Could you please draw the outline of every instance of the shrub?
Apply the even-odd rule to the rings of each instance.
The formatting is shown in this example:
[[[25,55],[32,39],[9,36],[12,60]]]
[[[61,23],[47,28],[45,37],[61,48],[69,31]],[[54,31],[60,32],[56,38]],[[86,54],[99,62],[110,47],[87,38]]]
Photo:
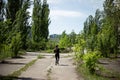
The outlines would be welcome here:
[[[45,58],[44,55],[39,54],[37,57],[38,59]]]
[[[74,56],[75,61],[78,62],[82,59],[83,56],[84,55],[78,52],[76,52]]]
[[[0,56],[0,60],[4,61],[5,58],[10,57],[11,57],[11,53],[10,46],[5,44],[1,46]]]
[[[10,45],[13,53],[13,57],[17,57],[18,55],[19,50],[20,52],[21,46],[21,37],[20,33],[16,33],[15,37],[14,35],[12,39],[11,45]]]
[[[95,72],[95,68],[98,67],[97,64],[98,57],[99,59],[101,57],[101,53],[97,51],[93,51],[95,52],[89,52],[83,56],[83,60],[87,68],[89,69],[90,73],[94,73]]]

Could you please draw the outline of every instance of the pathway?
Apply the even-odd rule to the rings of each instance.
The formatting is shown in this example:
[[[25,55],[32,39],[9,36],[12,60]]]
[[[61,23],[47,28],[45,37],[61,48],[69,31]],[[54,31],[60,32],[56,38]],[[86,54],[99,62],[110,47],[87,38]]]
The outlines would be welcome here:
[[[59,65],[55,65],[54,61],[55,62],[53,55],[54,57],[54,54],[44,54],[45,58],[37,60],[38,61],[25,72],[22,73],[19,77],[22,79],[27,80],[25,79],[30,80],[83,80],[83,78],[78,79],[78,76],[75,69],[75,65],[73,65],[73,62],[72,57],[69,56],[69,54],[61,54],[60,63]]]

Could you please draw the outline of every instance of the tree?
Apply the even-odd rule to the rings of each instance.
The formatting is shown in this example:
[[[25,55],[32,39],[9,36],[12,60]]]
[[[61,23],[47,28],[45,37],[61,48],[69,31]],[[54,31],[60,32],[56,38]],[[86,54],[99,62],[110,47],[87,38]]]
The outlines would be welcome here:
[[[50,23],[49,14],[50,10],[49,9],[49,5],[47,4],[47,0],[43,0],[43,3],[41,13],[41,19],[42,23],[41,21],[42,30],[41,30],[43,38],[45,38],[45,41],[49,40],[48,39],[49,32],[48,27]]]
[[[26,39],[28,34],[28,30],[29,26],[28,27],[29,22],[28,24],[29,14],[30,13],[26,10],[28,9],[30,5],[30,1],[29,0],[25,1],[22,7],[16,14],[16,20],[15,20],[13,25],[11,25],[15,27],[13,28],[12,29],[12,35],[11,40],[12,38],[11,43],[11,45],[10,43],[12,51],[14,55],[12,56],[17,57],[18,55],[18,53],[20,49],[26,49]]]
[[[111,26],[114,31],[113,32],[114,35],[113,35],[115,37],[115,41],[116,41],[114,48],[115,48],[115,51],[114,52],[116,54],[118,53],[118,50],[119,50],[118,47],[119,47],[119,35],[118,34],[119,34],[118,28],[120,24],[120,14],[119,13],[120,13],[120,11],[119,8],[116,6],[117,4],[115,3],[115,0],[107,0],[104,2],[104,11],[106,15],[106,17],[108,21],[111,21],[112,22],[112,26]],[[118,4],[118,5],[120,5]],[[119,2],[118,2],[119,3]],[[114,29],[113,28],[114,28]]]
[[[5,9],[5,4],[4,0],[0,0],[0,21],[3,21],[4,20],[3,16],[5,15],[4,7]]]
[[[95,36],[97,31],[96,30],[96,26],[94,20],[94,18],[91,14],[87,19],[85,23],[84,24],[84,31],[85,35],[86,45],[87,48],[92,50],[93,51],[95,47],[96,42],[95,42],[94,38],[95,40]]]
[[[41,0],[34,0],[34,5],[32,17],[32,22],[33,20],[32,25],[32,42],[36,44],[37,44],[37,46],[43,49],[45,48],[46,44],[46,42],[48,38],[49,33],[48,28],[50,22],[49,21],[49,7],[46,0],[43,0],[43,4],[42,5]],[[36,13],[37,11],[37,15]]]
[[[10,33],[8,29],[10,24],[11,24],[11,21],[9,20],[5,20],[7,21],[1,21],[0,24],[0,60],[3,60],[8,57],[11,57],[11,54],[10,45],[8,41],[9,33]]]
[[[9,45],[7,41],[7,39],[9,35],[9,31],[7,30],[10,28],[8,28],[11,23],[9,20],[4,21],[5,11],[5,0],[0,0],[0,60],[4,61],[4,59],[11,56],[10,46]]]
[[[7,19],[11,19],[12,23],[14,22],[16,15],[17,11],[21,9],[23,2],[23,0],[8,0],[7,4],[6,13],[6,17]]]
[[[76,41],[76,32],[75,34],[74,29],[69,35],[71,46],[72,46],[76,43],[75,39]]]
[[[76,44],[74,45],[75,49],[74,50],[75,52],[80,54],[81,55],[82,54],[83,56],[85,48],[87,46],[85,46],[84,33],[82,32],[80,33],[76,36]]]
[[[34,4],[32,18],[32,22],[33,20],[32,25],[32,40],[35,42],[40,42],[41,38],[41,28],[42,30],[41,25],[41,0],[34,0]],[[36,12],[37,12],[37,13],[36,14]]]
[[[64,30],[60,38],[59,45],[61,48],[65,48],[70,47],[70,40],[68,36]]]
[[[18,57],[18,53],[22,46],[21,43],[21,37],[20,33],[16,33],[16,35],[12,37],[12,41],[10,45],[11,50],[12,48],[12,54],[13,52],[12,57]]]
[[[26,1],[25,1],[22,8],[17,12],[16,16],[15,25],[14,23],[15,29],[15,33],[16,33],[20,32],[22,45],[22,49],[26,49],[27,48],[26,43],[27,39],[26,41],[29,31],[28,33],[29,25],[28,19],[30,18],[29,13],[27,10],[30,6],[30,1],[28,0]]]

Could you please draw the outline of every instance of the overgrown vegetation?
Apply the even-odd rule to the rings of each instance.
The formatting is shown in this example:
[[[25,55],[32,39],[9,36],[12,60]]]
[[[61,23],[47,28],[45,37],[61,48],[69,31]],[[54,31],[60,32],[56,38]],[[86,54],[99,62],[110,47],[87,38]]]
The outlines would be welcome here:
[[[94,52],[90,52],[84,55],[83,57],[83,61],[86,67],[89,69],[90,73],[94,73],[96,68],[99,68],[98,64],[97,66],[97,61],[101,56],[100,52],[96,51]]]
[[[25,65],[25,66],[14,72],[13,73],[6,76],[0,76],[0,80],[13,80],[22,79],[17,77],[20,76],[23,71],[25,71],[37,61],[37,59],[35,59],[33,60]]]
[[[7,76],[17,77],[24,71],[25,71],[38,60],[36,59],[33,60],[25,65],[25,66],[18,70]]]
[[[39,54],[37,57],[38,59],[45,58],[44,55]]]
[[[115,5],[117,4],[114,2],[120,3],[120,1],[118,0],[105,0],[103,5],[104,9],[102,12],[98,8],[95,13],[95,16],[91,15],[90,14],[84,23],[84,27],[82,32],[78,34],[76,34],[73,30],[70,34],[66,34],[66,31],[62,31],[64,32],[56,38],[52,39],[50,38],[48,39],[49,32],[48,27],[50,23],[49,12],[50,12],[49,7],[47,0],[43,0],[43,2],[40,0],[34,0],[33,3],[33,7],[32,20],[30,23],[30,15],[28,11],[29,7],[30,9],[31,1],[29,0],[7,0],[7,2],[3,1],[5,0],[0,0],[0,50],[0,60],[3,60],[8,57],[16,57],[19,55],[19,51],[23,50],[36,51],[46,50],[48,52],[52,52],[56,44],[57,45],[58,44],[60,48],[61,52],[67,52],[74,51],[75,53],[75,59],[79,66],[79,68],[81,64],[81,68],[85,68],[86,72],[90,72],[90,73],[94,74],[96,69],[99,69],[99,66],[97,64],[97,60],[101,57],[110,57],[114,54],[116,59],[120,51],[120,32],[119,28],[120,24],[120,4]],[[38,57],[39,59],[43,56],[39,55]]]
[[[47,4],[47,0],[42,0],[44,1],[38,0],[34,0],[33,3],[29,0],[13,0],[15,1],[10,0],[4,1],[6,0],[0,0],[0,60],[3,60],[8,57],[18,57],[19,55],[19,51],[24,50],[34,51],[38,51],[47,49],[48,37],[49,33],[48,31],[48,27],[50,23],[49,12],[50,12],[48,2]],[[34,14],[30,15],[29,9],[32,4],[33,6],[33,13]],[[30,19],[32,15],[32,22]],[[37,10],[37,15],[36,13]]]
[[[105,0],[103,5],[105,10],[101,11],[98,8],[96,11],[95,16],[90,15],[86,20],[84,23],[84,28],[82,32],[78,35],[77,34],[76,40],[76,44],[74,45],[75,59],[78,65],[78,68],[83,71],[79,71],[83,73],[84,73],[83,69],[84,71],[85,69],[85,75],[88,73],[90,73],[89,74],[88,77],[86,76],[88,79],[86,80],[88,80],[100,80],[96,78],[94,79],[93,78],[91,79],[89,77],[89,75],[91,75],[98,77],[98,78],[100,77],[96,75],[96,71],[102,71],[102,67],[98,65],[98,59],[101,57],[110,58],[112,54],[116,55],[115,58],[117,58],[117,56],[119,53],[120,40],[119,37],[120,32],[118,28],[120,23],[120,17],[117,16],[120,16],[120,5],[116,6],[115,2],[114,4],[115,0]],[[99,79],[101,80],[103,80],[103,79]],[[118,2],[119,4],[119,1]]]

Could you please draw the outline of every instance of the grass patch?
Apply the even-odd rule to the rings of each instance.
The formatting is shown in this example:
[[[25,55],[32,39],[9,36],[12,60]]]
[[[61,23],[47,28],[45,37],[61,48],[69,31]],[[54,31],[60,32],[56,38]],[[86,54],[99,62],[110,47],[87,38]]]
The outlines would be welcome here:
[[[112,69],[108,69],[104,67],[101,65],[99,66],[102,66],[98,74],[99,75],[104,77],[111,78],[109,79],[114,78],[116,80],[120,80],[120,73],[117,72]]]
[[[47,80],[51,80],[50,74],[52,73],[52,67],[50,67],[47,71]]]
[[[9,75],[7,76],[19,77],[17,76],[21,75],[22,72],[25,71],[37,61],[37,59],[35,59],[33,60],[27,64],[23,67],[21,68],[17,71],[16,71]]]
[[[77,68],[78,73],[82,76],[84,76],[82,77],[86,80],[109,80],[109,79],[95,74],[91,74],[88,69],[88,67],[87,69],[85,65],[78,65]]]
[[[45,58],[44,55],[39,54],[37,57],[39,59]]]
[[[24,50],[20,50],[19,53],[19,55],[25,55],[26,53],[26,51]]]

